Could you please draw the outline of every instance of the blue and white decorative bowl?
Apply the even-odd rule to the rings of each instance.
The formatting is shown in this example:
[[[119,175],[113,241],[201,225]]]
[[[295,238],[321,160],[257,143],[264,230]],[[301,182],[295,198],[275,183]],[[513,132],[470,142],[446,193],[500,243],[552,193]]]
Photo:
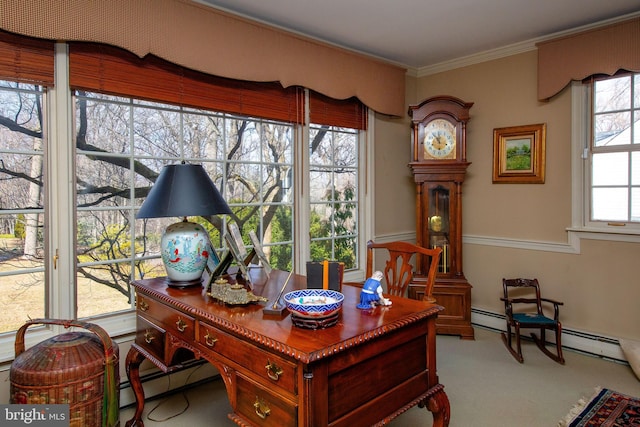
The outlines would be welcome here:
[[[301,317],[313,319],[320,319],[328,317],[338,312],[342,307],[344,296],[342,293],[332,290],[316,289],[303,289],[289,292],[283,296],[287,307],[291,313]]]

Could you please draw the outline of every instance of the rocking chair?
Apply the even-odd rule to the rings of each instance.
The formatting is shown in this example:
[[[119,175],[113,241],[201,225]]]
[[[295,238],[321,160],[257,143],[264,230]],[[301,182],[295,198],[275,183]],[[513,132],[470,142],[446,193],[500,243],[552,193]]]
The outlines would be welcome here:
[[[553,360],[561,364],[565,363],[562,353],[561,338],[562,328],[559,319],[559,306],[564,303],[545,298],[541,298],[540,287],[537,279],[503,279],[503,286],[504,296],[500,299],[504,301],[507,326],[507,331],[502,333],[502,340],[509,351],[518,362],[523,363],[520,336],[520,329],[531,328],[540,330],[540,338],[533,333],[530,334],[534,342],[542,352]],[[555,339],[556,353],[551,352],[546,346],[545,334],[547,330],[555,331]],[[543,312],[543,303],[553,304],[554,312],[553,318],[547,317]],[[529,311],[525,312],[514,310],[515,304],[522,304],[518,307],[527,307]],[[516,347],[515,351],[512,345],[512,336],[515,335]],[[512,327],[515,329],[512,335]]]

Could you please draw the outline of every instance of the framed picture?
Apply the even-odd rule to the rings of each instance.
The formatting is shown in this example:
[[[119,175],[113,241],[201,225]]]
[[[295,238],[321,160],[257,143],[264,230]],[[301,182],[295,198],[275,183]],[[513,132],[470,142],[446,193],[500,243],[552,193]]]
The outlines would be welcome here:
[[[228,249],[224,249],[220,257],[220,261],[211,274],[208,274],[208,280],[206,283],[203,279],[203,283],[207,286],[206,287],[207,292],[211,290],[211,286],[213,282],[223,275],[227,274],[227,270],[233,261],[233,257]]]
[[[244,251],[243,253],[238,247],[236,239],[228,233],[224,235],[229,251],[239,268],[239,272],[242,276],[251,289],[253,289],[248,272],[247,266],[245,262],[246,250],[242,244]]]
[[[215,250],[210,246],[209,246],[207,263],[203,272],[202,277],[202,282],[206,287],[213,280],[213,276],[216,269],[220,263],[220,259],[217,254]]]
[[[271,266],[259,240],[255,232],[252,229],[249,234],[251,240],[254,248],[254,250],[268,277],[269,277],[272,270],[272,266]]]
[[[248,254],[241,235],[238,225],[234,222],[229,222],[227,225],[228,230],[235,244],[233,249],[236,251],[236,255],[240,256],[240,259],[244,259]]]
[[[494,129],[494,140],[493,183],[531,183],[540,184],[545,182],[545,163],[546,123]]]

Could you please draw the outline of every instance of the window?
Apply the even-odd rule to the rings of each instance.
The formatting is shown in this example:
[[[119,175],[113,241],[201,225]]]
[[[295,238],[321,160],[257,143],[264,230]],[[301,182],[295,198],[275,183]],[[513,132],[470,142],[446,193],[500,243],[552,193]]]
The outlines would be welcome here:
[[[230,217],[190,218],[209,228],[214,246],[219,249],[225,245],[220,233],[228,219],[238,224],[248,247],[250,230],[258,234],[274,268],[303,271],[306,260],[334,258],[346,262],[349,273],[361,276],[363,227],[367,222],[364,206],[372,206],[366,196],[363,157],[367,135],[364,124],[367,113],[358,102],[337,103],[357,107],[358,121],[342,115],[338,120],[311,117],[310,124],[300,120],[299,105],[309,105],[309,91],[282,89],[267,83],[265,93],[256,93],[257,85],[241,83],[224,93],[221,79],[211,78],[219,90],[206,92],[201,85],[212,83],[181,69],[178,87],[192,91],[182,97],[190,102],[175,102],[166,79],[157,99],[151,97],[153,85],[133,73],[79,72],[78,61],[108,67],[108,59],[91,62],[95,52],[85,45],[76,50],[63,44],[56,44],[57,81],[50,89],[9,80],[0,82],[0,282],[3,308],[0,318],[0,361],[12,358],[12,332],[29,317],[89,318],[114,335],[134,330],[133,297],[128,284],[131,279],[164,275],[158,247],[161,233],[176,218],[136,220],[135,214],[163,166],[183,161],[203,164],[234,212]],[[122,75],[132,76],[134,83],[124,82],[122,93],[116,89]],[[116,76],[119,80],[91,82],[94,75],[101,79]],[[278,98],[278,104],[268,104],[271,95]],[[152,69],[159,70],[157,57]]]
[[[46,113],[43,101],[45,93],[41,86],[0,80],[0,117],[9,121],[0,126],[0,333],[15,330],[27,320],[26,313],[33,318],[45,317],[47,292],[45,277],[45,248],[44,244],[45,194],[44,168],[45,162],[45,143],[43,117]]]
[[[572,87],[574,125],[572,130],[573,134],[574,158],[582,160],[574,170],[574,231],[608,233],[618,241],[623,234],[634,235],[640,234],[640,124],[640,74],[625,73],[609,77],[595,78],[584,84],[574,83]]]
[[[356,129],[349,129],[326,126],[312,125],[310,135],[310,171],[309,175],[310,189],[310,217],[311,259],[317,261],[328,259],[343,262],[346,269],[357,268],[358,204],[358,133]]]
[[[163,166],[184,161],[202,164],[233,210],[231,218],[243,232],[245,244],[250,245],[249,232],[254,231],[262,238],[271,263],[276,268],[287,270],[292,266],[292,232],[293,228],[292,187],[282,185],[292,165],[292,124],[238,117],[212,112],[101,94],[78,91],[76,95],[76,117],[77,247],[78,317],[89,317],[131,308],[129,280],[165,275],[160,259],[159,243],[163,230],[177,218],[135,220],[135,214]],[[225,225],[220,219],[195,218],[210,230],[213,245],[220,250],[223,246],[220,231]]]
[[[593,84],[593,129],[591,143],[591,200],[590,221],[605,221],[610,224],[621,225],[628,223],[640,223],[640,124],[640,74],[630,74],[604,79],[596,79]]]
[[[361,129],[367,129],[367,116],[362,104],[353,98],[343,101],[338,101],[312,91],[308,91],[311,124],[309,128],[309,160],[310,259],[316,261],[327,259],[343,262],[347,271],[360,268],[359,245],[362,234],[360,224],[364,222],[362,204],[364,198],[360,189],[364,187],[360,170],[362,166],[361,160],[364,146]]]

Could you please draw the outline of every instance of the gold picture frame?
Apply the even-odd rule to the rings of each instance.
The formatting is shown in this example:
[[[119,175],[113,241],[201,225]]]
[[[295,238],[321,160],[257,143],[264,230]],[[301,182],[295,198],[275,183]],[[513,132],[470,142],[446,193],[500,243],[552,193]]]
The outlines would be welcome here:
[[[518,183],[541,184],[545,182],[546,133],[546,123],[512,127],[494,128],[494,140],[493,183]]]

